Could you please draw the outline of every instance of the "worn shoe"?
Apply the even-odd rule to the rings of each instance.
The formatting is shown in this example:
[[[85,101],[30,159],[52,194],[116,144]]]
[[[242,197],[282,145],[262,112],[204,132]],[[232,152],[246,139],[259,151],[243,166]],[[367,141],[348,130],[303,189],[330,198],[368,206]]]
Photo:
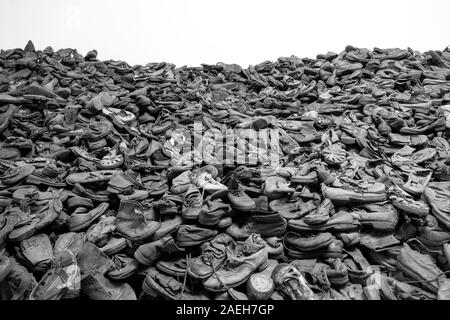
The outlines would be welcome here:
[[[235,246],[227,247],[227,259],[219,270],[213,273],[213,275],[207,279],[203,281],[204,288],[209,291],[216,292],[220,292],[225,291],[229,288],[234,288],[247,281],[253,272],[264,270],[267,266],[268,260],[267,250],[263,243],[258,243],[258,239],[251,236],[244,242],[237,242]]]
[[[321,189],[324,197],[330,199],[333,203],[337,204],[354,203],[369,203],[385,201],[387,197],[386,189],[384,184],[376,182],[371,182],[363,181],[365,182],[360,182],[353,186],[348,185],[344,185],[341,187],[330,187],[323,184]]]
[[[400,251],[399,255],[397,257],[397,267],[401,270],[407,275],[418,281],[423,281],[422,285],[433,292],[437,293],[439,288],[438,282],[437,282],[440,277],[445,277],[440,269],[436,265],[430,256],[421,254],[417,251],[413,250],[405,243]]]
[[[157,270],[156,268],[151,267],[147,269],[147,274],[143,283],[142,288],[145,293],[152,297],[163,297],[167,299],[174,300],[208,300],[208,297],[201,293],[197,294],[193,294],[191,290],[174,278],[169,276],[165,275]]]
[[[233,237],[234,239],[239,240],[247,239],[251,234],[255,233],[259,234],[263,237],[281,236],[285,233],[287,226],[287,221],[282,217],[276,213],[275,214],[261,215],[254,215],[251,217],[240,222],[233,223],[230,227],[227,228],[225,232]]]
[[[188,268],[188,272],[191,277],[198,279],[205,279],[211,276],[215,271],[219,269],[224,262],[227,256],[227,247],[233,243],[233,239],[229,236],[225,234],[220,234],[209,242],[202,245],[202,252],[200,256],[189,260]]]
[[[181,247],[189,247],[199,245],[205,242],[209,241],[217,235],[218,231],[199,227],[192,225],[183,225],[178,228],[177,233],[177,245]]]
[[[160,223],[152,220],[147,220],[144,215],[144,211],[143,207],[139,202],[132,200],[121,200],[117,216],[116,229],[117,233],[126,238],[135,241],[139,241],[144,240],[148,238],[160,228]]]
[[[264,183],[264,194],[270,199],[277,199],[292,193],[296,190],[290,187],[289,186],[289,182],[284,179],[284,178],[277,176],[271,176],[266,179]]]
[[[238,210],[247,211],[254,210],[256,207],[254,200],[249,197],[244,191],[242,187],[238,181],[234,177],[230,182],[228,186],[229,193],[228,194],[228,198],[230,202],[232,207]]]

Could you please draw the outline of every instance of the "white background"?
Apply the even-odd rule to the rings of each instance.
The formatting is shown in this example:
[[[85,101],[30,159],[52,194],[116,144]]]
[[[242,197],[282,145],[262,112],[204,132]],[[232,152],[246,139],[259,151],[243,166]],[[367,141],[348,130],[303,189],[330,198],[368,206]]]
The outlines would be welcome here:
[[[347,44],[369,48],[409,47],[421,51],[432,49],[442,50],[450,44],[450,0],[383,0],[373,1],[349,0],[337,1],[329,0],[313,1],[275,0],[271,1],[235,0],[220,1],[210,0],[174,0],[170,1],[132,0],[121,1],[55,0],[0,0],[0,49],[23,47],[30,38],[38,50],[50,45],[55,49],[64,48],[75,48],[83,54],[92,49],[97,49],[101,60],[111,59],[124,60],[131,64],[165,61],[174,63],[178,66],[187,65],[198,66],[202,63],[214,63],[218,62],[237,63],[244,67],[268,60],[274,60],[281,56],[315,57],[319,53],[330,51],[339,53]]]

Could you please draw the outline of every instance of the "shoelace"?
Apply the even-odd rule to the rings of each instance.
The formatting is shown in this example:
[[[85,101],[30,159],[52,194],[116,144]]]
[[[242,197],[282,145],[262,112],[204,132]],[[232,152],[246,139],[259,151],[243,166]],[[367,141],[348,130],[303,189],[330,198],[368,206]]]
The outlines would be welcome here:
[[[235,189],[233,190],[229,190],[229,193],[234,196],[238,197],[242,197],[243,195],[243,190],[241,189]]]
[[[221,285],[228,291],[230,289],[222,280],[216,273],[221,267],[227,267],[230,261],[228,258],[227,256],[223,264],[218,266],[214,266],[214,265],[211,261],[211,264],[213,271],[211,275],[211,277],[213,277],[218,280]]]
[[[177,300],[181,300],[181,297],[182,299],[186,287],[187,277],[188,275],[189,261],[191,257],[191,253],[189,252],[190,253],[186,253],[186,266],[184,275],[183,280],[182,288],[180,294],[174,299]]]

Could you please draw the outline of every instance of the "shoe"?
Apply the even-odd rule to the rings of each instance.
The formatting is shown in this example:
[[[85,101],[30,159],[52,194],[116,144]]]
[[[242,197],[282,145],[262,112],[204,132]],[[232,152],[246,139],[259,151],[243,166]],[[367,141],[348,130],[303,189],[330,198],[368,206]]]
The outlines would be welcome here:
[[[150,296],[155,297],[162,297],[171,300],[208,300],[207,296],[202,293],[193,294],[192,291],[180,282],[172,277],[163,274],[155,268],[151,267],[147,269],[147,274],[143,283],[142,288],[144,292]]]
[[[11,268],[9,273],[3,280],[0,284],[0,298],[3,300],[24,300],[28,298],[34,286],[36,286],[37,282],[32,273],[28,272],[27,269],[17,262],[14,258],[10,258],[11,260]]]
[[[191,183],[209,193],[214,194],[214,197],[221,197],[225,196],[228,192],[228,187],[215,180],[209,172],[203,172],[199,173],[193,172],[190,176]]]
[[[183,202],[182,211],[182,215],[183,219],[190,220],[198,220],[200,213],[206,211],[207,209],[203,204],[203,198],[201,193],[198,188],[193,185],[191,185],[184,195]]]
[[[172,185],[170,189],[170,192],[176,195],[180,195],[185,193],[189,188],[191,184],[190,175],[190,171],[185,171],[173,179],[172,180]]]
[[[12,268],[12,266],[13,262],[6,256],[2,256],[4,255],[0,256],[0,283],[8,276]]]
[[[74,185],[78,183],[80,184],[84,184],[98,182],[106,182],[110,180],[115,174],[120,174],[121,172],[122,171],[112,170],[100,170],[102,171],[86,172],[69,174],[66,178],[66,182],[70,185]]]
[[[255,201],[252,199],[244,192],[242,187],[238,181],[234,177],[230,182],[228,186],[229,193],[228,194],[228,198],[232,207],[238,210],[243,211],[248,211],[256,209]]]
[[[47,202],[44,206],[40,207],[34,217],[30,219],[26,219],[26,221],[22,221],[21,225],[19,227],[16,223],[16,228],[8,233],[8,239],[13,242],[19,242],[26,239],[30,237],[38,231],[43,228],[52,223],[56,219],[61,212],[63,207],[61,202],[58,198]]]
[[[421,172],[413,173],[411,172],[409,175],[408,180],[402,187],[402,189],[413,195],[420,195],[422,194],[424,189],[430,180],[431,178],[432,173],[430,170],[426,170]]]
[[[440,269],[435,264],[430,256],[421,254],[417,251],[413,250],[405,243],[400,251],[399,255],[397,257],[397,267],[408,276],[414,279],[419,281],[423,281],[422,285],[433,292],[437,293],[439,289],[438,280],[440,278],[445,277]]]
[[[168,235],[172,234],[177,231],[178,228],[183,224],[183,220],[181,217],[177,216],[176,217],[169,219],[160,221],[160,226],[147,240],[151,242],[156,241]]]
[[[12,185],[26,178],[30,175],[36,170],[35,166],[31,165],[24,164],[24,165],[16,167],[11,167],[3,173],[0,177],[0,182],[5,185]]]
[[[55,256],[62,252],[67,250],[71,252],[76,256],[82,249],[86,241],[85,233],[69,232],[68,233],[60,234],[54,243],[53,248]]]
[[[142,245],[137,248],[134,254],[135,259],[141,264],[145,266],[150,266],[154,264],[163,253],[180,253],[184,252],[184,249],[177,246],[174,240],[171,236],[166,236],[153,242],[150,242]]]
[[[161,272],[167,275],[177,277],[177,278],[185,276],[187,272],[187,267],[188,261],[187,263],[186,257],[174,256],[170,256],[172,257],[168,257],[158,260],[155,265],[156,269]]]
[[[391,144],[400,145],[407,145],[413,147],[418,147],[426,144],[429,140],[427,136],[425,135],[405,135],[394,133],[389,133],[388,136],[389,141]]]
[[[266,246],[268,253],[269,258],[273,259],[280,258],[282,257],[284,253],[284,249],[283,240],[281,237],[268,237],[264,239],[262,239],[266,242]]]
[[[293,232],[289,232],[285,234],[284,240],[286,247],[298,251],[302,251],[309,252],[319,250],[323,248],[327,248],[336,238],[330,233],[326,232],[315,235],[302,236]]]
[[[56,175],[52,173],[50,176],[49,172],[44,170],[47,168],[35,170],[30,174],[27,176],[26,181],[27,183],[40,186],[41,185],[62,188],[66,186],[66,182],[58,177],[56,172],[55,171]]]
[[[147,220],[144,215],[144,211],[143,207],[139,202],[132,200],[121,200],[119,208],[117,215],[116,230],[117,234],[122,236],[133,241],[141,241],[147,239],[159,229],[160,223],[155,221]]]
[[[235,246],[228,247],[227,252],[227,261],[223,264],[221,268],[214,272],[212,276],[203,281],[204,288],[208,291],[217,292],[223,292],[230,288],[234,288],[246,282],[253,272],[264,270],[268,264],[268,259],[267,250],[263,244],[257,242],[251,235],[245,242],[237,242]]]
[[[199,213],[199,224],[207,226],[216,226],[224,216],[231,212],[231,206],[222,202],[220,199],[217,199],[212,201],[210,200],[207,201],[207,210],[204,210]]]
[[[273,280],[275,285],[275,289],[282,293],[282,295],[289,299],[294,300],[316,300],[316,297],[305,278],[302,274],[296,267],[291,264],[284,263],[280,263],[273,271],[271,276]]]
[[[312,185],[313,185],[317,184],[318,180],[318,174],[314,167],[315,166],[307,165],[302,166],[304,167],[300,167],[298,172],[289,179],[293,183]]]
[[[284,179],[281,177],[275,176],[271,176],[266,179],[264,183],[264,194],[271,200],[283,197],[292,193],[296,190],[294,189],[289,187],[289,182],[288,182]]]
[[[75,255],[69,251],[62,251],[56,258],[51,267],[44,275],[31,292],[29,298],[31,300],[58,300],[64,297],[78,297],[81,289],[81,282],[80,269],[77,265]]]
[[[340,258],[330,258],[326,260],[329,265],[326,265],[325,270],[328,280],[332,286],[342,286],[348,283],[349,279],[348,272],[346,265],[342,262]],[[359,285],[355,284],[353,285],[357,286]],[[362,292],[362,287],[361,290]]]
[[[91,199],[86,198],[77,196],[76,196],[69,198],[67,201],[67,208],[71,211],[75,210],[76,208],[81,207],[88,209],[93,209],[94,207],[94,205]]]
[[[423,244],[427,246],[440,248],[442,246],[446,243],[450,241],[450,235],[441,228],[438,223],[437,219],[434,216],[430,215],[425,218],[426,225],[418,227],[419,233],[417,239]]]
[[[111,178],[109,179],[108,184],[107,191],[114,194],[123,194],[132,192],[135,188],[139,187],[138,182],[134,181],[134,179],[130,176],[124,173],[120,172],[120,173],[113,174]]]
[[[209,242],[202,244],[202,252],[200,256],[190,259],[188,265],[188,274],[192,277],[196,279],[205,279],[209,277],[217,270],[218,270],[225,261],[227,256],[227,250],[228,246],[234,242],[232,238],[226,234],[219,234],[213,239]]]
[[[325,185],[322,185],[321,189],[324,197],[330,199],[334,204],[357,203],[368,203],[381,202],[387,200],[387,195],[384,184],[376,182],[371,182],[363,181],[365,182],[360,182],[355,185],[356,186],[344,185],[341,187],[329,187]]]
[[[303,217],[314,211],[317,207],[312,200],[305,202],[300,198],[295,198],[291,199],[286,197],[270,201],[270,209],[280,214],[284,218],[288,220],[293,219],[298,219]]]
[[[96,191],[94,191],[88,188],[82,186],[82,185],[78,183],[74,185],[73,192],[76,195],[100,202],[109,202],[109,196],[111,193],[102,190]]]
[[[108,209],[109,205],[108,203],[101,203],[99,206],[86,213],[73,214],[70,219],[69,226],[70,231],[78,231],[83,229],[87,227],[94,221],[97,219]]]
[[[397,225],[399,221],[399,215],[395,207],[391,204],[378,205],[376,204],[367,204],[359,207],[364,210],[357,211],[353,213],[359,216],[359,220],[361,225],[370,227],[376,231],[385,232],[391,232],[395,230]]]
[[[424,190],[423,195],[424,199],[427,201],[431,208],[432,213],[447,230],[450,230],[450,212],[448,209],[450,198],[447,196],[450,189],[450,182],[432,182],[427,185]]]
[[[389,198],[394,206],[398,209],[414,217],[426,217],[430,212],[430,207],[423,201],[419,200],[417,201],[413,199],[413,197],[408,194],[398,187],[393,187],[389,189],[389,194],[390,192]]]
[[[127,242],[125,238],[119,238],[111,237],[107,243],[103,246],[100,248],[102,252],[104,252],[106,255],[111,256],[119,252],[127,247]]]
[[[237,240],[242,240],[248,238],[251,234],[255,233],[259,234],[263,237],[272,237],[281,236],[285,233],[287,226],[287,221],[277,213],[272,214],[264,215],[254,215],[240,222],[233,223],[230,227],[227,228],[225,232],[230,235]]]
[[[103,275],[104,274],[111,270],[114,264],[112,260],[99,248],[95,245],[89,242],[85,242],[82,248],[78,253],[77,257],[77,263],[80,269],[82,278],[83,277],[88,274],[94,274],[98,273]]]
[[[108,277],[115,280],[122,280],[130,277],[137,271],[138,267],[138,262],[134,259],[130,258],[123,254],[116,254],[112,259],[114,264],[112,268],[108,273]]]
[[[178,209],[182,206],[183,202],[183,199],[177,196],[168,194],[163,196],[158,200],[154,202],[153,203],[153,208],[157,210],[160,216],[172,216],[176,214],[180,211],[182,211]]]
[[[360,230],[361,226],[360,222],[351,214],[347,212],[341,211],[332,216],[329,220],[322,224],[311,225],[306,223],[303,219],[293,219],[288,221],[288,228],[298,232],[324,232],[328,231],[339,232],[350,232]]]
[[[98,223],[91,225],[88,229],[85,234],[86,240],[97,245],[97,246],[101,247],[108,242],[111,235],[116,229],[115,223],[117,219],[113,216],[101,216]]]
[[[176,237],[177,241],[177,245],[180,247],[189,247],[199,245],[205,242],[209,241],[217,235],[218,231],[199,227],[192,225],[183,225],[178,228]]]
[[[247,281],[247,290],[249,299],[254,300],[269,300],[271,297],[275,289],[275,285],[271,276],[271,272],[267,274],[263,272],[253,273]]]
[[[50,265],[55,258],[53,254],[52,246],[50,240],[47,235],[43,234],[38,234],[24,240],[20,244],[20,250],[21,254],[25,260],[27,265],[34,271],[45,271]]]
[[[348,269],[348,275],[350,282],[364,285],[368,277],[376,271],[370,264],[366,259],[358,248],[353,248],[350,250],[345,248],[345,253],[344,257],[342,261],[346,266],[347,271]]]
[[[344,149],[338,144],[332,144],[331,142],[327,142],[329,143],[322,149],[322,156],[325,162],[330,165],[339,165],[343,163],[346,159],[346,153]]]
[[[314,225],[315,224],[320,224],[324,223],[329,220],[330,216],[334,214],[335,212],[334,207],[330,199],[324,199],[317,209],[314,211],[308,214],[304,217],[304,221],[308,224]]]
[[[302,260],[307,259],[324,258],[342,258],[343,254],[343,245],[342,241],[336,239],[332,239],[331,243],[319,249],[314,250],[310,251],[305,251],[299,250],[293,247],[301,243],[300,238],[294,240],[294,245],[291,247],[286,246],[285,248],[287,256],[292,259],[298,259]],[[303,238],[305,242],[301,245],[309,244],[307,245],[312,245],[319,240],[326,239],[319,236],[318,238],[311,237],[311,239],[307,239]]]

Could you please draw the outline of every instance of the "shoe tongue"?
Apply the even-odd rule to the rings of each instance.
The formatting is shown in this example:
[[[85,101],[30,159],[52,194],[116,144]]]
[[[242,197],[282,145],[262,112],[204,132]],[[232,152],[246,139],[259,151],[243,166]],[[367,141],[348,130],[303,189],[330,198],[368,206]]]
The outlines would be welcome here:
[[[236,243],[235,253],[236,252],[236,257],[243,256],[248,256],[253,254],[259,251],[265,247],[265,245],[263,244],[247,242],[240,241]]]
[[[236,180],[236,176],[233,176],[230,180],[229,184],[228,185],[229,190],[238,190],[239,188],[239,183],[237,179]]]

